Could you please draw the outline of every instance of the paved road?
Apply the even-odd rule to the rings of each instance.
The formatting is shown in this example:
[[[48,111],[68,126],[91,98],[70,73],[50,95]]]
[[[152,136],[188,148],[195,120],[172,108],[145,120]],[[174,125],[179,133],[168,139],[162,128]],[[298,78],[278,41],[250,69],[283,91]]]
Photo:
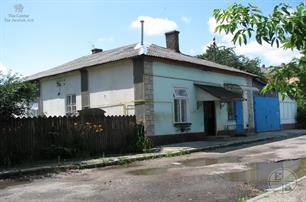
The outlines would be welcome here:
[[[269,188],[269,176],[272,171],[279,168],[287,168],[294,171],[298,177],[306,175],[306,135],[301,137],[244,148],[237,147],[209,152],[201,152],[183,156],[151,160],[133,163],[128,165],[105,168],[82,170],[75,170],[63,173],[55,174],[46,177],[42,176],[34,176],[34,179],[29,181],[0,181],[0,201],[120,201],[233,201],[239,198],[246,197],[250,198],[261,193],[264,189]]]

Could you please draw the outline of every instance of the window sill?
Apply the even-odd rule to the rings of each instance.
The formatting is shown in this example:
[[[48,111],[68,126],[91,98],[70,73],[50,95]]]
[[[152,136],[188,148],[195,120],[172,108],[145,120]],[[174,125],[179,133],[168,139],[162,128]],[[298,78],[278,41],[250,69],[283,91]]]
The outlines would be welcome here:
[[[189,122],[182,122],[180,123],[175,123],[173,124],[179,131],[184,132],[189,131],[190,130],[190,126],[193,124]]]

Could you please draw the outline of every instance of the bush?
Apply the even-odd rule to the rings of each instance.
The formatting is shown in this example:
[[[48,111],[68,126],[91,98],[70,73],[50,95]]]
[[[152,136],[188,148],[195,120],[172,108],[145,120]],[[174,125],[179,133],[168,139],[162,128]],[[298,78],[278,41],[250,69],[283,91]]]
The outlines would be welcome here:
[[[50,145],[49,147],[45,148],[41,151],[41,156],[46,159],[56,159],[59,155],[62,158],[68,158],[75,157],[76,155],[76,153],[74,149],[73,148],[69,148],[56,145]]]
[[[134,144],[132,145],[130,150],[133,152],[144,152],[151,148],[152,147],[152,143],[151,139],[146,136],[144,130],[144,126],[139,124],[138,126],[137,124],[137,139],[136,139]]]
[[[306,107],[298,107],[297,114],[297,121],[299,125],[299,127],[304,128],[306,128]]]

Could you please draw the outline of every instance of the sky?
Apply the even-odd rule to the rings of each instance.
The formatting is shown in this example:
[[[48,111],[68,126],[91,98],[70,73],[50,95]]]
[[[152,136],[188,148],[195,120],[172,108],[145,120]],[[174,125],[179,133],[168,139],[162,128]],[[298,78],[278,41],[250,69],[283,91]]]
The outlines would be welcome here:
[[[195,55],[203,53],[215,35],[217,44],[235,48],[236,52],[253,58],[258,57],[266,66],[277,65],[289,61],[300,54],[296,51],[273,48],[266,44],[262,46],[251,40],[249,44],[241,47],[232,44],[230,35],[213,33],[216,23],[212,16],[214,8],[226,9],[232,3],[252,4],[258,6],[265,14],[269,14],[277,3],[287,3],[293,6],[297,5],[302,1],[290,0],[285,1],[271,0],[236,1],[228,0],[156,0],[152,1],[130,0],[48,0],[0,0],[0,70],[5,71],[11,70],[26,76],[60,65],[82,56],[91,54],[92,47],[107,50],[121,46],[140,42],[140,19],[144,20],[145,33],[144,42],[165,46],[165,32],[175,30],[180,31],[180,51],[186,54]]]

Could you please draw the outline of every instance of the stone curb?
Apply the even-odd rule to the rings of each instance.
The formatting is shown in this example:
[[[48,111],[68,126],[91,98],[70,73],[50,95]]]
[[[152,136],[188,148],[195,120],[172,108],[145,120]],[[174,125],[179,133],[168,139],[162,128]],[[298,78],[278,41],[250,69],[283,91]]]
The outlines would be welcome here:
[[[267,190],[267,192],[252,198],[248,199],[247,202],[255,202],[267,197],[275,192],[279,191],[282,187],[277,187],[279,188],[271,189]],[[288,186],[292,184],[293,183],[297,183],[305,179],[306,179],[306,176],[304,176],[292,182],[285,185],[283,186]]]
[[[157,158],[168,157],[183,155],[196,152],[211,150],[221,148],[232,146],[241,145],[251,143],[258,142],[275,139],[276,140],[280,140],[292,138],[302,136],[306,134],[291,134],[293,135],[281,136],[273,136],[262,138],[263,137],[246,140],[234,140],[230,142],[217,144],[211,146],[207,146],[200,148],[185,148],[175,151],[158,153],[154,153],[136,154],[132,156],[111,157],[102,159],[91,160],[85,161],[81,161],[77,163],[73,163],[65,165],[51,166],[44,166],[31,168],[19,169],[4,171],[0,172],[0,179],[4,179],[21,175],[34,174],[39,174],[48,172],[65,171],[71,169],[86,169],[102,167],[117,165],[120,165],[133,162]]]

